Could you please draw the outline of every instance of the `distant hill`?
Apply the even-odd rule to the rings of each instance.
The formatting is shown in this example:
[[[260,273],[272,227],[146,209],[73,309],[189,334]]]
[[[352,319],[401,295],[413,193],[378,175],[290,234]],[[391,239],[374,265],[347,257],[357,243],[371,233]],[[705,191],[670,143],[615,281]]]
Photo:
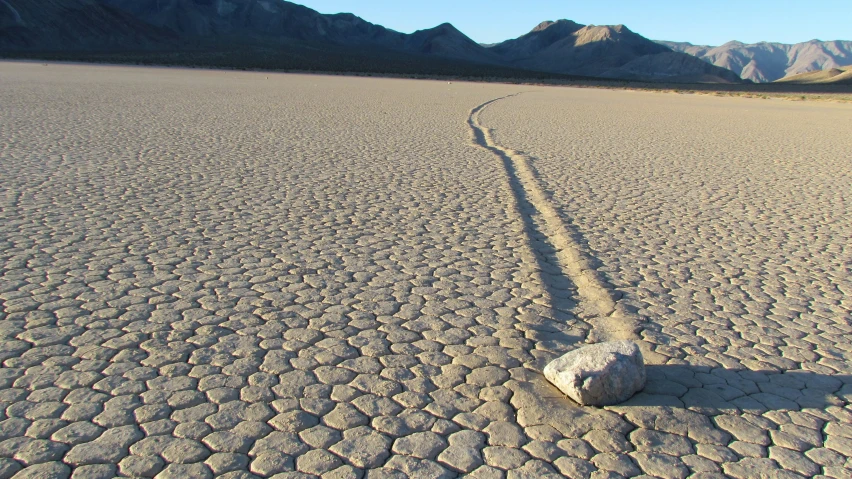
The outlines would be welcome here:
[[[406,37],[405,48],[419,53],[430,54],[447,58],[453,58],[482,63],[497,64],[503,64],[503,60],[478,44],[447,22],[434,28],[415,32]]]
[[[623,26],[585,26],[566,20],[543,23],[524,36],[487,47],[478,44],[448,23],[407,34],[376,25],[349,13],[321,14],[309,8],[281,0],[0,0],[0,54],[19,57],[34,55],[43,58],[142,62],[249,68],[298,69],[333,71],[417,74],[447,74],[538,78],[576,76],[658,81],[741,82],[735,74],[646,39]]]
[[[659,44],[633,32],[623,25],[609,26],[582,25],[569,20],[543,22],[523,36],[497,44],[488,48],[508,61],[508,65],[535,70],[610,78],[622,78],[643,80],[694,81],[708,81],[732,83],[741,83],[740,77],[728,70],[713,66]]]
[[[789,76],[778,80],[774,83],[801,84],[847,84],[852,85],[852,66],[844,69],[834,68],[826,70],[816,71]]]
[[[796,44],[769,43],[765,42],[749,44],[733,41],[717,47],[698,45],[682,42],[659,41],[658,43],[677,51],[686,53],[702,59],[714,65],[729,69],[745,79],[760,83],[771,82],[787,77],[813,71],[828,70],[852,65],[852,41],[825,41],[814,40]]]

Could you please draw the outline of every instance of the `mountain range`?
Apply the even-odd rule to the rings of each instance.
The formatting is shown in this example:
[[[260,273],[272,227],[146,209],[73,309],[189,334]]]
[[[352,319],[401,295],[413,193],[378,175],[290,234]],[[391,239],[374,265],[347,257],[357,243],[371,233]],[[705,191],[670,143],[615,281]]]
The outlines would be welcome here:
[[[852,41],[826,41],[812,40],[804,43],[788,44],[763,42],[754,44],[746,44],[734,41],[716,47],[680,42],[658,41],[658,43],[675,51],[686,53],[702,59],[712,64],[732,71],[742,78],[758,83],[773,82],[782,79],[814,71],[838,69],[852,65]]]
[[[309,8],[282,0],[38,0],[0,0],[0,53],[7,55],[88,59],[97,54],[128,60],[143,58],[176,58],[176,63],[200,63],[212,66],[404,73],[441,73],[524,76],[579,76],[618,79],[682,82],[742,82],[735,73],[638,35],[622,25],[610,26],[581,25],[568,20],[543,22],[524,36],[486,47],[478,44],[449,24],[405,34],[366,21],[352,14],[321,14]]]

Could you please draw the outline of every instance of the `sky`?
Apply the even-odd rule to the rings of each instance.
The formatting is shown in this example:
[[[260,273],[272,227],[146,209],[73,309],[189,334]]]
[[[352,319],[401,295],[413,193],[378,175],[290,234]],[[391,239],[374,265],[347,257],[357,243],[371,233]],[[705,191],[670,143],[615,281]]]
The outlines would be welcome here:
[[[753,43],[764,41],[795,43],[816,39],[825,40],[852,40],[852,0],[678,0],[524,0],[291,0],[323,13],[351,12],[368,21],[399,31],[407,33],[448,22],[479,43],[494,43],[525,34],[542,21],[566,18],[582,24],[610,25],[623,24],[635,32],[654,40],[687,41],[694,44],[717,46],[732,40]]]

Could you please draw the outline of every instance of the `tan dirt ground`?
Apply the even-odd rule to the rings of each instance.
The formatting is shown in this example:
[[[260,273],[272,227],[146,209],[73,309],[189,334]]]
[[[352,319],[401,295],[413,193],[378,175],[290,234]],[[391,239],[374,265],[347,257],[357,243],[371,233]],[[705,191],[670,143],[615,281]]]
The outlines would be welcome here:
[[[637,477],[849,477],[852,472],[850,267],[852,227],[852,107],[836,105],[533,86],[118,67],[0,63],[0,478],[392,477]],[[577,407],[541,379],[546,361],[583,343],[611,337],[637,337],[650,364],[647,390],[624,405],[601,409]]]

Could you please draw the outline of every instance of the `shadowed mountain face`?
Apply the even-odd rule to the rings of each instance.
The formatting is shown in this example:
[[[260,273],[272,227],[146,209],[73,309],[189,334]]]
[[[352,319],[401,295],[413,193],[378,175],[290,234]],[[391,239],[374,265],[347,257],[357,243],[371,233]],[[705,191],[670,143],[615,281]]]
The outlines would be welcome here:
[[[267,41],[281,38],[311,41],[325,41],[358,45],[379,45],[400,47],[404,44],[405,35],[365,21],[354,15],[345,13],[326,16],[304,6],[277,0],[96,0],[106,5],[125,12],[152,25],[170,30],[183,37],[240,37]]]
[[[827,70],[852,65],[852,41],[823,41],[813,40],[808,42],[793,44],[769,43],[746,44],[733,41],[717,47],[694,45],[683,42],[658,41],[658,43],[677,51],[687,53],[713,64],[738,73],[742,78],[762,83],[775,81],[783,78],[813,71]]]
[[[0,0],[0,51],[62,51],[71,52],[159,50],[170,53],[204,49],[208,51],[222,48],[271,51],[273,56],[284,50],[302,58],[306,56],[341,55],[340,49],[357,49],[357,54],[368,62],[382,63],[391,56],[396,63],[410,63],[407,69],[416,72],[416,63],[428,58],[495,67],[561,74],[644,80],[739,82],[736,75],[648,40],[623,26],[585,26],[566,20],[542,23],[525,36],[486,48],[478,44],[448,23],[409,34],[394,31],[347,13],[325,15],[303,6],[281,0],[39,0]],[[329,60],[329,70],[336,69]]]
[[[669,48],[649,40],[633,32],[623,25],[609,26],[584,26],[568,20],[560,20],[555,22],[543,22],[530,32],[516,39],[506,41],[488,48],[504,57],[513,66],[530,69],[560,73],[615,78],[650,80],[685,80],[731,82],[740,82],[739,78],[730,71],[707,65],[687,55],[673,52]]]
[[[462,59],[475,62],[499,64],[503,63],[500,57],[493,54],[466,36],[449,23],[445,23],[435,28],[417,31],[406,37],[405,48],[420,53],[431,54],[451,58]]]
[[[152,45],[170,45],[179,38],[174,33],[157,27],[124,11],[110,7],[97,0],[0,0],[0,49],[57,50],[143,48]]]

